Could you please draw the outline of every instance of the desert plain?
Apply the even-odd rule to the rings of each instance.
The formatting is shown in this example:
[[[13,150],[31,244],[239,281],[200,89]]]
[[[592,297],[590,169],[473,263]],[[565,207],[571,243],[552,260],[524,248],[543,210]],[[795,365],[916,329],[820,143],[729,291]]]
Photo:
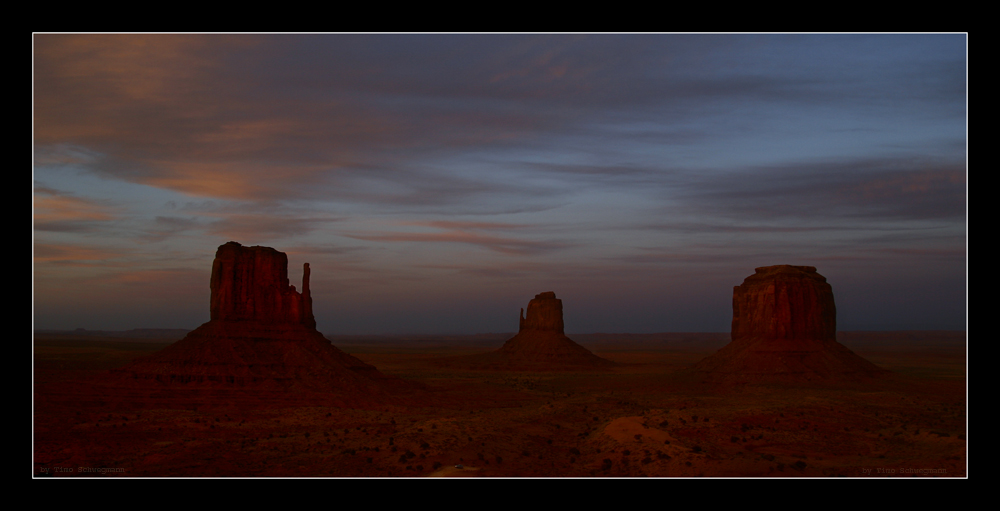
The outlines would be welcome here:
[[[447,362],[495,350],[514,334],[440,337],[327,336],[335,346],[405,383],[391,397],[354,400],[256,389],[243,391],[217,386],[120,386],[107,375],[137,358],[161,351],[187,332],[138,330],[129,332],[36,332],[34,340],[33,477],[903,477],[967,477],[966,333],[957,331],[837,332],[837,341],[890,373],[876,380],[834,385],[821,383],[721,385],[703,382],[690,368],[728,343],[730,333],[599,334],[571,335],[573,340],[616,365],[602,369],[547,371],[468,369]]]

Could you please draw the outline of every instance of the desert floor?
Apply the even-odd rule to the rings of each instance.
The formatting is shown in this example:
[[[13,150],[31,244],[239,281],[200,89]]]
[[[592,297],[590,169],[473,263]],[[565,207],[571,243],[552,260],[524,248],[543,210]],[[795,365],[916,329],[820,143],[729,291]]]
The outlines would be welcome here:
[[[39,334],[34,339],[33,476],[78,477],[894,477],[965,477],[967,473],[966,332],[843,332],[838,339],[861,356],[894,373],[885,380],[822,386],[746,386],[718,389],[683,374],[685,369],[725,344],[728,334],[569,335],[598,355],[620,364],[612,369],[586,372],[506,372],[461,370],[434,362],[442,357],[488,352],[501,346],[505,336],[396,338],[331,337],[335,345],[387,373],[422,385],[390,402],[373,402],[351,409],[323,405],[324,400],[250,391],[199,388],[122,390],[104,382],[108,370],[165,347],[167,343],[105,337]]]

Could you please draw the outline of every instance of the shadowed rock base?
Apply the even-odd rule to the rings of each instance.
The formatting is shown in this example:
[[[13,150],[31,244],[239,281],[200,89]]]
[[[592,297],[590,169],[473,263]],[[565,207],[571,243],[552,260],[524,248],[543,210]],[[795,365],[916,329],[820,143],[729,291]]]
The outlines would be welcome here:
[[[244,322],[210,321],[190,333],[182,340],[151,356],[138,360],[116,372],[122,376],[138,380],[153,380],[166,384],[250,387],[304,390],[321,392],[336,391],[364,392],[376,390],[380,383],[391,380],[371,366],[335,347],[319,332],[297,325],[280,325]]]
[[[546,369],[601,368],[613,366],[613,362],[597,356],[560,332],[527,330],[519,333],[504,344],[495,354],[495,358],[506,362],[507,367],[516,367],[526,369]]]
[[[753,339],[741,342],[732,342],[713,355],[700,362],[694,367],[704,381],[726,383],[787,383],[810,382],[851,382],[883,376],[889,372],[871,363],[835,341],[789,341],[758,339]]]

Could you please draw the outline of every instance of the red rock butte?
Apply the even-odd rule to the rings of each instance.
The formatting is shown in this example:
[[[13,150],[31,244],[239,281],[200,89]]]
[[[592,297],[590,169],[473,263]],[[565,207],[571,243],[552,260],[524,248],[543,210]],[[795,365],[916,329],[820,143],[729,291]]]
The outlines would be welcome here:
[[[309,285],[310,271],[308,263],[304,265],[302,292],[289,285],[286,254],[267,247],[245,247],[235,242],[228,242],[218,248],[213,264],[211,280],[211,319],[179,341],[153,355],[139,359],[115,372],[118,376],[137,381],[154,381],[168,385],[273,389],[292,389],[319,392],[362,394],[382,393],[385,384],[396,385],[400,380],[383,375],[374,367],[336,348],[316,328]]]
[[[554,292],[545,292],[536,295],[529,303],[526,312],[522,308],[519,324],[519,332],[505,343],[496,353],[509,365],[531,369],[549,369],[606,367],[614,364],[594,354],[570,339],[564,333],[563,312],[562,301],[556,297]]]
[[[305,262],[301,295],[289,281],[287,274],[287,255],[272,248],[259,246],[245,247],[235,242],[229,242],[219,247],[213,264],[211,280],[211,321],[255,321],[266,323],[300,324],[315,331],[316,324],[312,309],[312,301],[309,287],[310,271],[309,264]]]
[[[878,376],[887,372],[854,353],[836,341],[836,308],[831,285],[811,266],[778,265],[755,268],[755,274],[746,278],[742,285],[734,287],[731,342],[716,353],[698,363],[694,368],[706,381],[759,383],[778,382],[841,381]]]

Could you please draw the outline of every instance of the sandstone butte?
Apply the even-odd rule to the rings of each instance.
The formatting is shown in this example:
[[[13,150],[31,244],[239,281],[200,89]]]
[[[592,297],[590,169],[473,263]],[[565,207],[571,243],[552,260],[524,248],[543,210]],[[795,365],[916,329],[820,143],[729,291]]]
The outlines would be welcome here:
[[[859,378],[877,377],[888,372],[864,359],[836,341],[836,308],[831,284],[811,266],[776,265],[756,268],[755,274],[747,277],[741,285],[734,287],[731,342],[714,354],[699,362],[694,369],[704,381],[740,383],[855,381]]]
[[[570,339],[564,333],[562,300],[557,299],[554,292],[543,292],[535,296],[528,304],[527,311],[521,310],[518,334],[510,339],[495,353],[494,358],[501,360],[503,365],[528,369],[563,369],[605,367],[613,365],[611,361],[599,357]]]
[[[310,267],[305,263],[301,293],[288,282],[287,255],[272,248],[258,246],[246,247],[231,241],[219,247],[213,263],[211,281],[210,321],[189,333],[186,337],[153,355],[139,359],[117,371],[117,376],[137,382],[152,381],[169,386],[282,390],[289,389],[321,393],[380,394],[386,385],[397,386],[402,380],[385,376],[374,367],[336,348],[316,328],[309,285]]]

